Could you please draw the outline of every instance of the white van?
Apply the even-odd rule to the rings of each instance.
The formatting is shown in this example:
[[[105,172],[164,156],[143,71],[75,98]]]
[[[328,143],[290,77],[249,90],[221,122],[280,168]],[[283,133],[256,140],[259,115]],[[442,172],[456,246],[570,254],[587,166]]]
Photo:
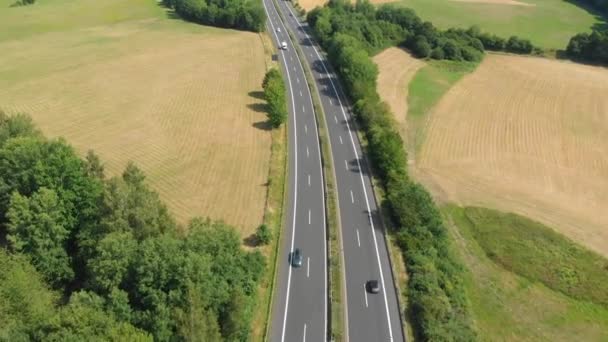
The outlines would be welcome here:
[[[286,50],[287,50],[287,45],[285,41],[284,40],[281,44],[281,49]]]

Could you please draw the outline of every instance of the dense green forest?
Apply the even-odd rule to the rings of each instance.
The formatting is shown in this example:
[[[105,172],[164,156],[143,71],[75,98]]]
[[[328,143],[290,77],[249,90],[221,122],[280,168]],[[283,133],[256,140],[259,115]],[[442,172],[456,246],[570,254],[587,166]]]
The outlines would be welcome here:
[[[608,24],[604,24],[604,27],[594,28],[591,33],[579,33],[571,38],[566,49],[567,55],[576,60],[604,64],[608,64]],[[608,0],[577,0],[575,1],[583,5],[594,9],[602,14],[604,18],[608,18]]]
[[[120,177],[105,178],[102,161],[91,151],[83,161],[63,139],[46,139],[25,115],[8,116],[0,111],[0,295],[0,341],[88,341],[93,340],[138,341],[243,341],[247,339],[258,283],[265,266],[265,260],[259,252],[247,252],[241,249],[240,237],[233,228],[222,223],[198,218],[193,219],[185,229],[178,226],[156,193],[147,187],[143,172],[130,163]]]
[[[367,2],[358,2],[354,6],[342,1],[330,1],[329,5],[321,9],[317,8],[309,13],[308,20],[315,33],[328,53],[328,57],[340,77],[348,95],[355,104],[353,110],[366,135],[369,155],[386,191],[386,201],[391,213],[397,241],[404,255],[408,272],[408,312],[415,335],[423,341],[469,341],[477,339],[463,277],[464,269],[451,250],[447,231],[437,208],[428,192],[420,185],[413,182],[408,176],[406,150],[387,105],[380,100],[376,90],[377,68],[369,55],[388,46],[402,43],[411,48],[420,56],[431,54],[435,58],[477,60],[481,58],[484,48],[475,29],[467,31],[454,30],[440,31],[434,28],[432,24],[423,22],[411,10],[386,6],[382,6],[377,10]]]
[[[173,8],[178,15],[187,20],[207,25],[260,32],[265,29],[266,15],[261,0],[231,0],[227,1],[221,0],[162,0],[166,7]]]

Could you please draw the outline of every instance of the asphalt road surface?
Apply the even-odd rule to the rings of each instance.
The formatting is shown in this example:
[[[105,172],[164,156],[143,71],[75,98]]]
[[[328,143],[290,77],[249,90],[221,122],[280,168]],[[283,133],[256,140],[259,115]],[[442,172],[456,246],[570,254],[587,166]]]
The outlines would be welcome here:
[[[404,341],[404,337],[399,312],[384,232],[379,216],[378,207],[374,196],[368,169],[356,132],[356,124],[338,80],[321,50],[314,40],[307,23],[299,19],[288,1],[278,0],[279,8],[286,20],[286,24],[295,35],[297,41],[291,42],[285,39],[290,47],[292,43],[301,45],[306,61],[301,61],[310,65],[325,113],[336,177],[342,233],[346,290],[347,320],[345,330],[345,340],[350,341]],[[307,296],[291,297],[288,316],[293,315],[296,320],[317,316],[318,311],[308,311],[308,295],[314,298],[314,293],[306,292]],[[273,333],[273,341],[298,341],[303,337],[313,341],[322,341],[324,337],[312,337],[311,332],[315,329],[320,329],[317,325],[308,327],[307,336],[302,335],[302,327],[297,331],[297,323],[289,324],[287,331],[278,340]],[[372,279],[380,281],[380,292],[376,294],[366,292],[365,285],[367,281]],[[275,26],[281,25],[280,18],[271,10],[272,0],[264,0],[265,6],[270,10],[269,20]],[[298,68],[299,61],[293,52],[285,59],[287,68]],[[303,312],[293,313],[292,306]],[[327,294],[319,290],[318,296]],[[298,204],[298,210],[302,210],[302,204]],[[285,34],[285,28],[281,26],[281,31]],[[305,199],[298,203],[308,203]],[[298,145],[299,152],[303,149]],[[298,133],[302,130],[297,128]]]
[[[326,228],[324,187],[317,127],[311,98],[302,67],[284,26],[272,2],[263,1],[269,19],[267,23],[268,30],[277,48],[277,57],[286,80],[289,115],[289,169],[288,202],[286,208],[286,225],[283,233],[279,256],[280,260],[278,272],[279,276],[273,306],[273,316],[271,326],[271,341],[327,341],[327,307]],[[302,266],[297,268],[290,266],[290,255],[297,247],[301,250],[303,258]],[[288,45],[286,50],[278,48],[283,41]]]

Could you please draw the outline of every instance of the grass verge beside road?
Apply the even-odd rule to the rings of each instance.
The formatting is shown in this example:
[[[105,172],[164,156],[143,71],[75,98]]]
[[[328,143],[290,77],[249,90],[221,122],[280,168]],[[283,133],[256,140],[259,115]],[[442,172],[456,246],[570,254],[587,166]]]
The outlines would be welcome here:
[[[546,227],[523,217],[482,208],[464,208],[451,205],[441,208],[451,236],[458,246],[457,250],[470,271],[465,279],[472,306],[480,340],[494,341],[503,340],[507,337],[511,340],[524,341],[608,341],[608,309],[590,301],[577,300],[559,291],[553,290],[541,281],[546,273],[565,263],[571,265],[578,277],[606,277],[607,259],[601,259]],[[505,255],[520,267],[505,267],[503,262],[496,262]],[[566,277],[558,277],[560,282],[568,284],[572,281],[571,272],[565,272]],[[591,293],[607,287],[599,286],[586,292]],[[548,260],[552,262],[550,267],[540,267]]]
[[[288,147],[287,128],[285,124],[271,131],[271,155],[269,164],[266,203],[263,222],[271,229],[273,238],[271,244],[260,249],[267,258],[269,268],[265,274],[258,292],[260,303],[256,308],[257,312],[254,316],[250,338],[252,342],[258,342],[267,341],[271,321],[273,297],[276,281],[276,271],[278,267],[278,256],[282,238],[282,231],[284,220],[284,206],[286,202],[287,186],[287,155]],[[269,37],[265,33],[260,35],[266,54],[266,68],[277,67],[276,62],[272,61],[273,45]]]

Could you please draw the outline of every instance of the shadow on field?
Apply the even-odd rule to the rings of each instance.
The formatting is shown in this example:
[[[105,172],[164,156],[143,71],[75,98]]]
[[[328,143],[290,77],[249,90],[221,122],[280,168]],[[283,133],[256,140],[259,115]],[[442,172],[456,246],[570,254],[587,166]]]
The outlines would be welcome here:
[[[250,103],[252,104],[247,104],[247,107],[256,112],[265,113],[267,112],[267,105],[264,103]]]
[[[269,121],[260,121],[252,124],[252,126],[258,129],[265,131],[271,131],[272,129],[272,127]]]
[[[174,9],[167,7],[163,1],[157,1],[157,6],[163,8],[165,11],[166,16],[168,19],[179,20],[183,20],[183,18],[178,15],[175,11]]]
[[[259,244],[259,242],[257,238],[255,232],[247,237],[243,238],[243,244],[248,247],[257,247]]]
[[[248,92],[248,95],[253,98],[257,99],[264,100],[264,92],[262,91],[252,91]]]

